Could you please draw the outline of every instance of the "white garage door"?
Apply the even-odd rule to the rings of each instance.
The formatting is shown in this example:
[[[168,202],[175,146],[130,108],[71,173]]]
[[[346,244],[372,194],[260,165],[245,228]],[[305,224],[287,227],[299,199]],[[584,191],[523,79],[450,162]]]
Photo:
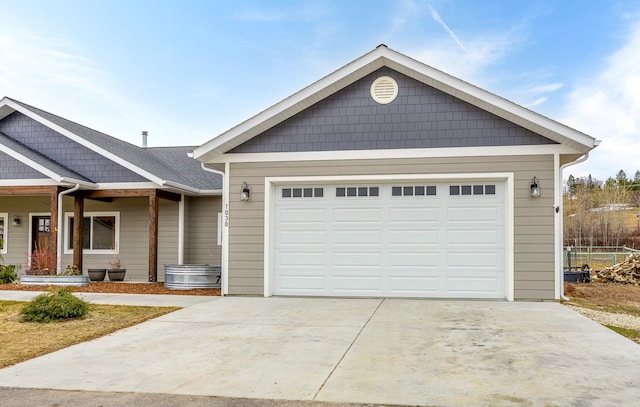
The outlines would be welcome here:
[[[283,185],[277,187],[274,203],[274,294],[279,295],[484,298],[505,298],[505,239],[504,182],[475,182],[442,183],[420,182],[390,184],[369,182],[355,185]]]

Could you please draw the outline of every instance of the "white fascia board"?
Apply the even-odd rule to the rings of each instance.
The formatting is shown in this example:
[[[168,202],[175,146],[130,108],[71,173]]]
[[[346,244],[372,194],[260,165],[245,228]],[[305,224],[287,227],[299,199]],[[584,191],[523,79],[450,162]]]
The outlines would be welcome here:
[[[165,186],[192,193],[199,193],[200,191],[199,189],[191,187],[178,183],[171,181],[165,180],[162,182],[162,186]]]
[[[127,189],[125,190],[134,189],[154,189],[158,188],[158,184],[151,182],[133,182],[129,183],[103,183],[99,184],[99,190],[110,190]]]
[[[223,190],[221,189],[205,190],[203,189],[199,191],[199,195],[204,196],[222,196]]]
[[[159,185],[162,185],[163,180],[160,178],[143,169],[138,167],[132,163],[123,159],[119,156],[101,147],[96,145],[81,137],[61,127],[26,109],[10,100],[6,100],[5,103],[17,111],[44,125],[85,147],[107,158],[145,178]]]
[[[546,144],[533,146],[502,146],[437,148],[405,149],[357,150],[327,151],[297,152],[249,153],[243,153],[225,154],[216,158],[216,163],[227,162],[266,162],[289,161],[323,161],[346,160],[393,159],[418,158],[438,158],[461,157],[492,156],[537,155],[566,154],[583,154],[564,145],[558,144]]]
[[[82,187],[92,189],[96,189],[98,188],[98,184],[91,182],[76,179],[67,177],[62,177],[59,182],[64,184],[71,185],[78,185]]]
[[[11,187],[34,186],[58,186],[59,183],[49,178],[44,179],[22,179],[4,180],[0,180],[0,187]]]

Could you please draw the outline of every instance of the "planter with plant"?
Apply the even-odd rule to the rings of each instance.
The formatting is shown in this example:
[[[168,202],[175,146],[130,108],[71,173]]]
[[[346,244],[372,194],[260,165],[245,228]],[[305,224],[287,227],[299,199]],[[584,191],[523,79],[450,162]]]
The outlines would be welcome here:
[[[112,267],[108,270],[109,280],[112,281],[123,281],[126,273],[126,269],[122,267],[121,260],[119,255],[115,255],[113,261],[109,262],[110,267]]]
[[[30,257],[29,268],[24,272],[28,275],[56,275],[56,266],[57,260],[54,254],[48,246],[42,247],[37,246]]]

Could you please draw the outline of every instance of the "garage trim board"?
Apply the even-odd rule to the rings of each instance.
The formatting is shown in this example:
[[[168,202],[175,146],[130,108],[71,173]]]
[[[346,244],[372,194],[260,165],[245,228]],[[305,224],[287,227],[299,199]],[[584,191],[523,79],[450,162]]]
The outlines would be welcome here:
[[[343,193],[341,186],[358,184],[369,185],[381,184],[381,191],[374,187],[374,193],[390,195],[392,185],[419,184],[438,185],[438,195],[449,195],[451,191],[442,187],[446,184],[453,184],[458,182],[462,185],[466,182],[476,185],[484,183],[496,184],[500,192],[499,205],[504,207],[501,212],[502,224],[497,231],[505,236],[497,236],[500,246],[499,257],[500,268],[504,270],[504,277],[500,276],[505,287],[500,287],[493,293],[476,295],[467,293],[456,295],[455,288],[451,290],[445,288],[431,295],[427,292],[417,293],[390,290],[381,294],[373,290],[370,296],[384,296],[468,298],[502,298],[512,301],[514,297],[514,266],[513,251],[514,221],[514,173],[467,173],[463,174],[415,174],[313,177],[265,177],[264,268],[264,295],[314,295],[314,293],[279,290],[277,282],[277,261],[276,251],[278,227],[276,217],[279,198],[282,205],[281,195],[294,193],[290,190],[282,191],[282,186],[328,186],[320,199],[325,199],[335,193]],[[328,295],[347,296],[367,296],[366,290],[350,294],[349,290],[343,291],[337,290]],[[428,199],[433,190],[419,189],[426,194],[421,199]],[[314,187],[304,193],[314,194]],[[320,292],[315,295],[327,295],[327,292]],[[379,197],[371,197],[375,200]]]

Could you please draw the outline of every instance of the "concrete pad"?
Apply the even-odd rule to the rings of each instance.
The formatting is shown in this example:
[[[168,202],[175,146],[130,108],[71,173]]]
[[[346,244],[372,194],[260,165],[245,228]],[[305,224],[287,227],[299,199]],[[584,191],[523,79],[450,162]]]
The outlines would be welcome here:
[[[640,362],[640,346],[589,320],[558,303],[526,303],[423,301],[385,300],[334,373],[317,396],[315,400],[420,405],[466,406],[536,405],[562,406],[567,405],[633,405],[640,396],[638,376],[633,374]]]
[[[221,300],[193,306],[96,340],[80,344],[0,371],[0,384],[9,387],[41,387],[54,389],[211,395],[234,397],[238,394],[253,398],[312,400],[382,300],[338,300],[239,298],[226,298]]]

